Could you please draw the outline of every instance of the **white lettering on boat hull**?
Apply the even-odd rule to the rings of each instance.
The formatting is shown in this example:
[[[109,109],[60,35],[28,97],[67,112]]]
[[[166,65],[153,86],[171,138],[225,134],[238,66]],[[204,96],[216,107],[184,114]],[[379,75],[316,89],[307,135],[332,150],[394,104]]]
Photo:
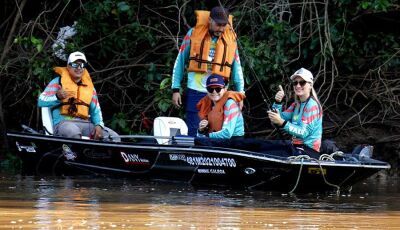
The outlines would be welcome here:
[[[197,157],[187,156],[187,157],[183,154],[169,154],[169,158],[171,161],[175,161],[179,160],[184,161],[191,165],[198,166],[210,166],[221,167],[232,168],[236,167],[236,163],[235,159],[231,158],[210,157]]]
[[[149,160],[148,159],[140,158],[138,154],[131,154],[123,152],[121,152],[121,156],[126,163],[129,164],[143,164],[147,165],[149,164]]]

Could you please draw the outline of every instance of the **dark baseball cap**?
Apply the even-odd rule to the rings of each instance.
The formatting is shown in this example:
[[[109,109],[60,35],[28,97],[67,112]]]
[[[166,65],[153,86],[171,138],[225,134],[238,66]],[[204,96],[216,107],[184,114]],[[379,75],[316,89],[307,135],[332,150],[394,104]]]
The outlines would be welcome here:
[[[217,6],[213,8],[212,9],[210,15],[210,16],[216,23],[221,24],[228,24],[229,11],[223,7]]]
[[[219,75],[215,74],[211,75],[207,78],[206,84],[206,87],[225,87],[225,82],[223,77]]]

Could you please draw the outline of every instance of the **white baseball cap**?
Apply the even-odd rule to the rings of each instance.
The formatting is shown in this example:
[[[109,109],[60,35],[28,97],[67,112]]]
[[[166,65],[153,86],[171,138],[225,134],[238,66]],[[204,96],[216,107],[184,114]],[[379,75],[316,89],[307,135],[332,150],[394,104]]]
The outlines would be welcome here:
[[[307,82],[313,83],[313,74],[308,70],[304,68],[301,68],[295,72],[290,78],[291,80],[295,80],[293,79],[298,76],[300,77]]]
[[[87,61],[85,55],[81,52],[74,52],[70,54],[68,58],[68,63],[72,63],[76,61],[77,60],[81,60],[85,62],[86,63]]]

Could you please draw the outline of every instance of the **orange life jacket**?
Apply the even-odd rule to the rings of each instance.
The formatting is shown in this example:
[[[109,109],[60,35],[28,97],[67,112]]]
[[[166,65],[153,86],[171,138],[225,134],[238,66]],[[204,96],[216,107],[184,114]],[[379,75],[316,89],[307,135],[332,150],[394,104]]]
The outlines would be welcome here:
[[[198,115],[201,121],[205,119],[208,120],[208,133],[219,131],[222,129],[224,118],[224,105],[228,99],[232,99],[238,102],[242,101],[245,97],[245,95],[241,93],[233,91],[227,91],[219,101],[213,106],[213,101],[207,96],[203,97],[196,106],[199,111]]]
[[[210,11],[198,11],[194,11],[197,17],[197,23],[193,30],[191,37],[191,45],[188,71],[193,72],[208,72],[208,65],[211,65],[211,73],[223,76],[225,80],[229,80],[231,69],[237,46],[236,39],[236,35],[232,28],[232,22],[233,16],[229,15],[229,25],[226,26],[225,30],[216,43],[214,60],[210,61],[208,60],[211,43],[211,36],[209,33],[209,19]]]
[[[60,113],[63,115],[82,118],[83,119],[89,119],[89,106],[92,100],[94,88],[91,78],[87,70],[85,68],[82,77],[81,82],[79,85],[72,80],[68,71],[66,67],[55,67],[54,71],[61,76],[60,82],[62,87],[65,91],[71,91],[75,93],[74,97],[63,99],[61,104]]]

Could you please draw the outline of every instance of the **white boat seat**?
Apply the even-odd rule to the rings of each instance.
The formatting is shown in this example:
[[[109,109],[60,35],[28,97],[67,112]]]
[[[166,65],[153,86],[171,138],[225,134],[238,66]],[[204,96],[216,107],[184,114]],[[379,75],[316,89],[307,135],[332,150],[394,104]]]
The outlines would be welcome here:
[[[158,144],[171,144],[171,138],[168,138],[169,137],[171,137],[179,135],[188,135],[188,128],[186,124],[181,118],[175,117],[157,117],[154,121],[153,129],[153,133],[157,140]],[[167,137],[167,138],[161,138],[163,137]]]
[[[46,135],[53,135],[54,130],[53,125],[52,113],[50,108],[48,107],[41,107],[41,113],[43,129],[44,129]]]
[[[54,129],[52,116],[52,112],[50,108],[51,107],[41,107],[41,111],[42,123],[44,131],[46,135],[53,135],[54,133]],[[82,136],[81,139],[90,139],[90,137],[86,136]]]

